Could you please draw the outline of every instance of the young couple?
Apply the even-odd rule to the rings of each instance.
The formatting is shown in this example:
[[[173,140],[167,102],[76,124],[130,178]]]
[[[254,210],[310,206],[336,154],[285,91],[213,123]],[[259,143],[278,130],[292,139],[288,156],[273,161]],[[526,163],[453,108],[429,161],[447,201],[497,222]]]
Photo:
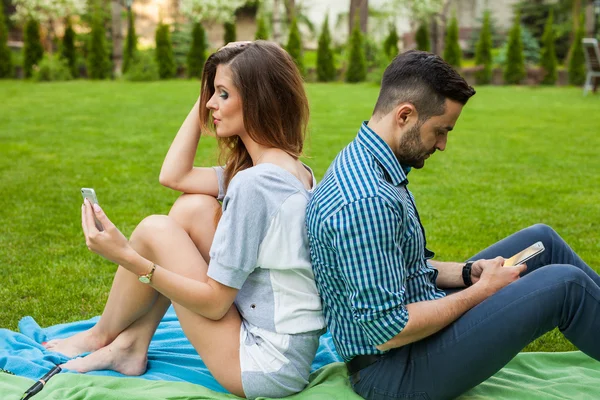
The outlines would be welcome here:
[[[373,116],[361,126],[357,138],[338,155],[317,189],[312,170],[300,161],[309,112],[302,79],[291,57],[276,44],[260,41],[229,44],[209,57],[205,65],[200,96],[178,132],[165,158],[159,180],[163,185],[184,193],[174,204],[168,216],[149,216],[141,222],[127,241],[99,207],[86,201],[82,207],[82,225],[88,248],[119,265],[105,309],[98,323],[92,329],[66,339],[49,341],[45,347],[72,357],[91,351],[85,358],[73,358],[64,367],[81,372],[108,368],[133,376],[145,372],[149,342],[169,305],[173,304],[184,332],[215,378],[230,392],[243,397],[284,397],[303,390],[326,322],[347,365],[354,390],[367,399],[384,399],[408,396],[436,399],[455,397],[494,374],[531,340],[558,326],[583,351],[600,360],[600,347],[594,339],[600,327],[600,278],[550,229],[541,225],[526,229],[488,248],[465,264],[433,262],[406,176],[411,167],[420,168],[435,150],[444,151],[448,134],[474,90],[445,62],[431,53],[412,51],[397,56],[386,70]],[[201,133],[214,131],[222,149],[224,167],[200,168],[192,166]],[[536,241],[543,241],[547,251],[527,266],[503,267],[504,258]],[[448,296],[442,288],[466,288]],[[98,218],[105,230],[98,231],[93,218]]]

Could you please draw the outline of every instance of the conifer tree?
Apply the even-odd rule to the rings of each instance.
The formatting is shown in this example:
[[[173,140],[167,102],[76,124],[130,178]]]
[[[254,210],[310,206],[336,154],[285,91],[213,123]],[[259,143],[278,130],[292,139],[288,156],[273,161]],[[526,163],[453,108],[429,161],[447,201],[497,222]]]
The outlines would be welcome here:
[[[586,75],[585,66],[585,57],[582,42],[585,32],[584,16],[582,15],[578,28],[575,35],[574,40],[571,46],[569,63],[568,64],[568,79],[570,84],[575,85],[580,85],[584,84]]]
[[[169,26],[161,22],[158,26],[155,34],[156,48],[156,60],[159,70],[159,75],[161,79],[168,79],[174,77],[176,72],[176,68],[170,35]]]
[[[475,64],[482,67],[482,69],[476,72],[476,76],[475,76],[477,84],[488,84],[491,82],[492,74],[492,56],[491,52],[492,46],[492,35],[490,19],[490,14],[489,10],[484,12],[483,22],[479,39],[476,46],[475,57]]]
[[[390,59],[395,57],[399,52],[398,46],[398,42],[399,38],[397,32],[395,24],[390,24],[390,31],[383,44],[384,51]]]
[[[8,31],[5,22],[5,17],[3,9],[3,3],[0,3],[0,78],[8,78],[12,77],[13,71],[11,52],[7,44],[8,40]]]
[[[326,15],[322,28],[318,43],[317,64],[317,79],[322,82],[326,82],[334,80],[336,76],[336,72],[334,62],[334,55],[331,46],[331,38],[328,23],[328,17]]]
[[[230,43],[236,41],[236,26],[234,22],[225,22],[224,25],[224,44]]]
[[[203,68],[206,58],[206,42],[204,29],[200,22],[195,22],[192,32],[192,41],[187,59],[187,76],[190,78],[201,78]]]
[[[33,66],[38,64],[43,57],[43,47],[41,43],[40,32],[40,25],[35,19],[29,18],[25,25],[24,32],[23,59],[23,69],[25,78],[29,78],[32,76]]]
[[[551,9],[544,29],[544,33],[542,38],[543,46],[541,50],[540,63],[544,73],[544,76],[542,80],[542,84],[554,85],[557,79],[557,59],[555,47],[554,16],[553,10]]]
[[[504,80],[506,84],[519,84],[526,75],[523,51],[523,44],[521,36],[520,14],[518,12],[515,16],[514,24],[510,31],[507,50],[507,56],[506,63],[503,75],[504,75]]]
[[[64,32],[62,49],[61,53],[61,57],[65,60],[73,78],[77,78],[79,74],[77,70],[77,59],[75,45],[75,32],[72,27],[71,20],[68,16],[66,22],[65,32]]]
[[[417,49],[423,51],[430,51],[431,48],[430,43],[428,24],[424,20],[419,26],[415,34],[415,40],[417,45]]]
[[[349,57],[348,68],[346,72],[346,81],[352,83],[364,81],[366,79],[367,71],[366,59],[362,33],[360,29],[360,23],[357,15],[348,45],[349,47]]]
[[[305,72],[302,44],[300,32],[298,27],[296,18],[294,17],[291,23],[287,46],[286,47],[287,51],[293,59],[297,66],[301,74],[304,76]]]
[[[257,30],[255,34],[255,40],[268,40],[269,36],[264,16],[260,15],[257,21]]]
[[[106,43],[105,30],[102,13],[99,5],[96,5],[92,17],[92,27],[90,35],[89,51],[87,63],[87,67],[88,77],[91,79],[104,79],[108,77],[108,53],[106,47]]]
[[[135,23],[133,10],[129,6],[128,13],[128,24],[127,35],[125,43],[125,47],[123,57],[123,62],[122,73],[125,74],[129,69],[133,62],[136,57],[137,49],[137,39],[135,27]]]
[[[443,57],[446,62],[451,65],[455,67],[460,67],[461,65],[462,51],[459,44],[459,33],[458,22],[456,16],[453,16],[447,29],[445,40],[444,56]]]

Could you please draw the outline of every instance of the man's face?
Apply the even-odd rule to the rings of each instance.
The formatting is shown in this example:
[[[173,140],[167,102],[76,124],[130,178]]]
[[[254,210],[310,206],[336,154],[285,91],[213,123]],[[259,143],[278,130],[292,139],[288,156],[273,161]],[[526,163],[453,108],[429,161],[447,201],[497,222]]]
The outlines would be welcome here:
[[[463,108],[462,104],[451,100],[446,100],[445,107],[445,113],[439,116],[435,116],[430,118],[424,122],[418,121],[404,133],[400,139],[396,148],[396,156],[401,164],[413,167],[419,169],[423,167],[426,160],[437,150],[444,151],[447,140],[448,132],[452,130]]]

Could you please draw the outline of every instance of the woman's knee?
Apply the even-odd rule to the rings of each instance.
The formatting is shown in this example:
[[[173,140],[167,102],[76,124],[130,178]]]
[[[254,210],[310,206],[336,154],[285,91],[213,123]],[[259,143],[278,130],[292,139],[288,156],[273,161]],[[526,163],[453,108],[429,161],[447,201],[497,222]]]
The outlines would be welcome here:
[[[197,223],[199,219],[205,219],[209,221],[214,221],[216,213],[220,206],[219,202],[213,196],[198,194],[182,194],[175,202],[169,213],[169,217],[173,218],[176,222],[182,226],[186,226],[191,222]]]
[[[131,236],[130,241],[135,243],[146,242],[159,235],[158,234],[169,230],[176,226],[175,222],[169,217],[165,215],[150,215],[142,220],[136,227]]]

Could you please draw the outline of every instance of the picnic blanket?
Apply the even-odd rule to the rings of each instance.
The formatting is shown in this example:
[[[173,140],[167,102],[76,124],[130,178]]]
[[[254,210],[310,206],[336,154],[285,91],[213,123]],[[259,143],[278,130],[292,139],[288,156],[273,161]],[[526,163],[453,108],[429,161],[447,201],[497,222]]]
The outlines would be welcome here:
[[[41,400],[106,400],[211,399],[233,399],[238,398],[229,394],[215,381],[181,330],[174,312],[170,309],[160,324],[150,346],[148,357],[148,371],[140,377],[126,377],[113,371],[98,371],[82,374],[64,372],[52,378],[45,388],[34,398]],[[460,397],[461,400],[500,399],[600,399],[600,363],[579,352],[561,353],[522,353],[490,379]],[[10,371],[15,375],[0,372],[0,400],[20,399],[24,391],[54,365],[66,361],[65,356],[45,350],[40,343],[49,339],[66,337],[91,327],[99,318],[42,328],[30,317],[26,317],[19,322],[20,333],[0,328],[0,368]],[[289,398],[300,400],[318,399],[351,400],[360,399],[352,390],[348,382],[346,368],[335,351],[330,334],[326,333],[321,338],[320,346],[314,362],[309,386],[302,392]]]

